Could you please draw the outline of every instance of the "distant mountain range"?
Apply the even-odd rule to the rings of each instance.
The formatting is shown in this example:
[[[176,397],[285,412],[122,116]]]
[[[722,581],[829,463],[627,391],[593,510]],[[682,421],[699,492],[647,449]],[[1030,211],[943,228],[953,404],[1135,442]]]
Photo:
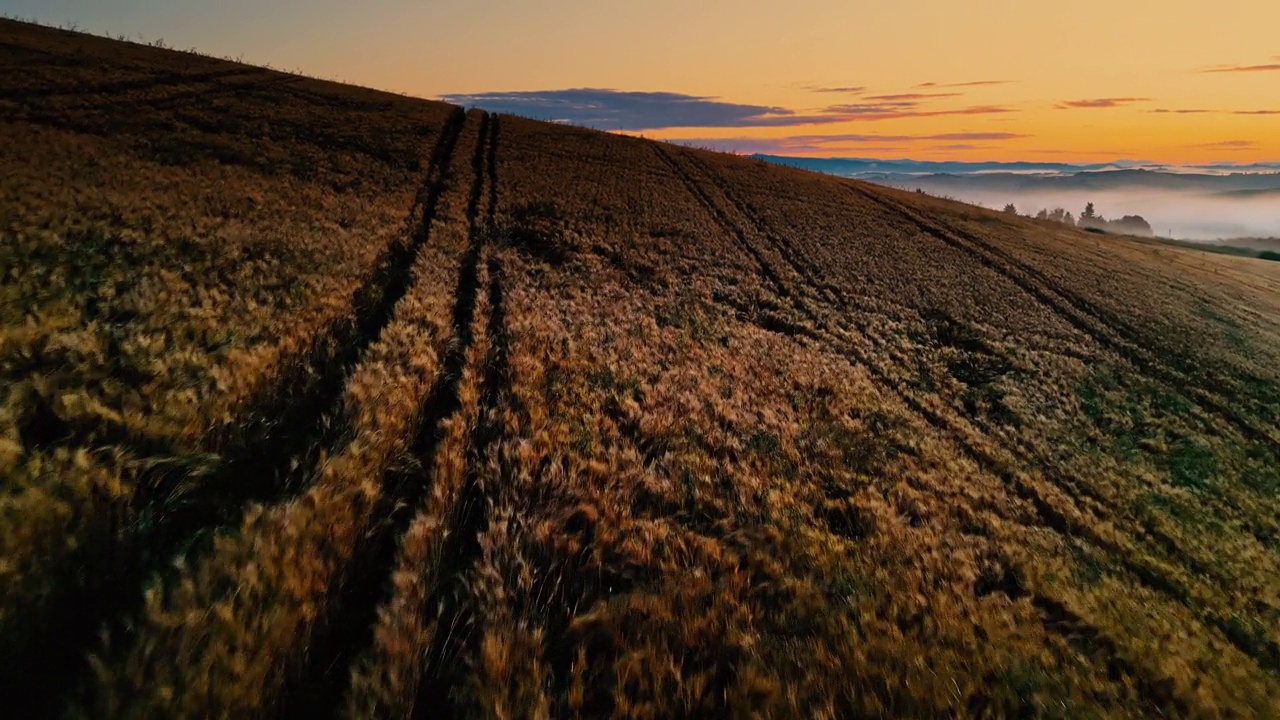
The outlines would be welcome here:
[[[1040,209],[1064,208],[1079,213],[1087,203],[1095,204],[1098,212],[1112,218],[1135,214],[1149,220],[1157,234],[1183,239],[1210,240],[1249,237],[1280,237],[1280,162],[1242,165],[1221,163],[1192,166],[1175,166],[1129,161],[1093,164],[1014,162],[940,162],[843,158],[807,158],[755,155],[765,161],[938,195],[999,209],[1012,203],[1021,214],[1035,215]]]
[[[1280,162],[1245,164],[1224,163],[1181,166],[1128,160],[1090,164],[1022,162],[942,162],[905,159],[809,158],[758,154],[753,156],[770,162],[842,176],[869,179],[873,177],[945,175],[1012,175],[1043,178],[1069,176],[1085,173],[1101,174],[1130,173],[1129,178],[1147,177],[1152,175],[1190,177],[1273,176],[1270,182],[1280,182]]]

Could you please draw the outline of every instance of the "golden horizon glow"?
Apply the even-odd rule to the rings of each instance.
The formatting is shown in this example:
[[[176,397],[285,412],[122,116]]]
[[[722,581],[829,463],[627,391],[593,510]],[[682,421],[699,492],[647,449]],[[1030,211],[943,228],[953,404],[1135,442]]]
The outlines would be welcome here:
[[[1222,0],[1217,3],[1089,0],[1017,3],[1008,0],[859,4],[830,0],[782,3],[748,0],[618,2],[483,0],[453,4],[374,0],[361,5],[283,0],[264,11],[248,0],[230,0],[211,8],[153,11],[145,0],[68,0],[65,9],[44,9],[42,0],[0,0],[0,10],[52,22],[79,20],[90,30],[138,32],[206,50],[419,96],[590,88],[673,93],[820,117],[842,104],[861,108],[843,121],[780,126],[658,127],[631,130],[659,139],[690,139],[748,150],[776,148],[781,154],[955,160],[1107,161],[1121,158],[1183,164],[1280,161],[1280,5],[1271,0]],[[909,111],[876,118],[867,106],[889,104]],[[866,88],[861,93],[815,92],[815,88]],[[844,136],[841,142],[812,136]]]

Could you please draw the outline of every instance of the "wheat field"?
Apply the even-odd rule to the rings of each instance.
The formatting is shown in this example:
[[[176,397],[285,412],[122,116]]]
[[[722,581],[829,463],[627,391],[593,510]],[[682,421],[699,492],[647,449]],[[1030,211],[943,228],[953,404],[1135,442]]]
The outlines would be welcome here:
[[[407,98],[203,57],[0,20],[0,663],[0,697],[10,717],[639,717],[988,718],[1277,717],[1280,679],[1280,264],[1074,229],[758,161]]]

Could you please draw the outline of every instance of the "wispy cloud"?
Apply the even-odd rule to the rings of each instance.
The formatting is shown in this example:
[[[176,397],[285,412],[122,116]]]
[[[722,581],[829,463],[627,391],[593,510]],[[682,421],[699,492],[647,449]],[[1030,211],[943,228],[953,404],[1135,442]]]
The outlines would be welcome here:
[[[1151,98],[1127,97],[1119,98],[1106,98],[1086,99],[1070,101],[1062,101],[1056,106],[1060,109],[1086,109],[1109,108],[1120,107],[1136,103],[1151,102]]]
[[[952,150],[986,148],[972,143],[1005,141],[1027,138],[1033,136],[1016,133],[985,132],[956,132],[950,133],[912,135],[906,134],[857,134],[799,135],[781,138],[754,138],[748,137],[714,138],[693,137],[672,139],[670,142],[742,152],[756,152],[770,154],[835,153],[853,146],[861,154],[876,152],[942,149]],[[930,143],[950,143],[942,145],[930,145]]]
[[[852,143],[941,141],[997,141],[1028,138],[1033,136],[1025,134],[1006,132],[956,132],[950,133],[915,135],[853,134],[805,135],[793,136],[787,140],[808,143],[818,142],[835,144]]]
[[[754,138],[746,137],[712,138],[689,137],[687,138],[671,138],[668,142],[697,147],[740,153],[756,153],[772,155],[788,155],[829,154],[837,152],[839,147],[819,142],[805,142],[800,138]],[[858,145],[858,153],[863,154],[904,153],[912,150],[908,146],[899,144],[875,144],[870,142]]]
[[[929,99],[961,97],[964,93],[902,93],[900,94],[893,94],[869,96],[865,99],[873,101],[917,101]]]
[[[824,109],[823,113],[839,118],[843,121],[875,121],[927,117],[980,115],[1013,113],[1017,110],[1004,106],[985,105],[957,108],[931,109],[921,108],[914,101],[892,101],[879,104],[853,104],[832,106]]]
[[[1250,140],[1229,140],[1218,142],[1190,146],[1193,147],[1219,148],[1230,149],[1242,149],[1254,147],[1258,143]]]
[[[685,127],[779,127],[840,122],[843,118],[828,112],[817,115],[805,115],[786,108],[725,102],[713,97],[695,96],[665,92],[638,92],[584,88],[576,89],[443,95],[441,99],[452,103],[558,122],[582,125],[608,130],[640,130]]]
[[[917,89],[928,88],[953,88],[972,87],[991,86],[1009,84],[1015,82],[1010,80],[982,80],[975,81],[951,83],[926,82],[917,85],[913,87]]]
[[[443,95],[441,99],[452,103],[557,122],[581,125],[607,130],[633,131],[689,127],[721,128],[786,127],[926,117],[1004,114],[1016,112],[1013,108],[996,105],[984,105],[950,108],[931,105],[934,100],[958,96],[954,93],[916,93],[878,96],[861,102],[831,105],[817,110],[799,111],[782,107],[732,103],[711,97],[665,92],[638,92],[585,88],[576,89]]]
[[[1170,114],[1213,114],[1247,116],[1265,116],[1280,115],[1280,110],[1274,109],[1241,110],[1203,109],[1198,108],[1192,109],[1174,109],[1161,108],[1148,111],[1153,113]]]
[[[803,89],[805,89],[811,92],[820,93],[859,94],[864,93],[868,88],[864,86],[832,87],[817,87],[809,86]]]
[[[1280,71],[1280,63],[1272,63],[1270,64],[1244,65],[1237,65],[1219,66],[1198,71],[1203,74],[1236,73],[1271,72]],[[1280,56],[1271,59],[1280,60]]]
[[[918,108],[919,103],[914,101],[883,101],[871,103],[854,103],[834,105],[824,108],[821,112],[831,115],[874,115],[896,113],[908,111]]]

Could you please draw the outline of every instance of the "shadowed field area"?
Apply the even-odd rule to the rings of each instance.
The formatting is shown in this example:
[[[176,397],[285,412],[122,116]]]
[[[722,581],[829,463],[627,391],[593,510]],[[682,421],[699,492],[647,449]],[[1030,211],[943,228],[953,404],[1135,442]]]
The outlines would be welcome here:
[[[99,717],[1275,717],[1280,684],[1280,264],[1055,227],[950,202],[755,161],[390,95],[205,58],[2,21],[0,31],[0,693],[18,714]]]

